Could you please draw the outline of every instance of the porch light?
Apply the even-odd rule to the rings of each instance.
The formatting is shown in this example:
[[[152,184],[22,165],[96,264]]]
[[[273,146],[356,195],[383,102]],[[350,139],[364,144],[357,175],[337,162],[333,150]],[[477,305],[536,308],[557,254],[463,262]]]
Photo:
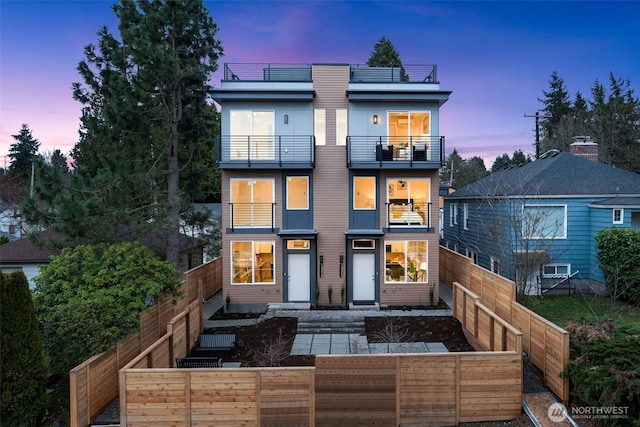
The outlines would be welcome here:
[[[373,124],[378,124],[378,115],[373,115]]]

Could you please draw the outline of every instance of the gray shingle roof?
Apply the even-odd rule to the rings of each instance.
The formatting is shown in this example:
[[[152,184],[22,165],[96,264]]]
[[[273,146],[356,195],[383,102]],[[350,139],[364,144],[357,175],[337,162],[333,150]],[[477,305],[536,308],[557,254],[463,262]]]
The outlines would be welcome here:
[[[544,196],[614,196],[619,195],[640,196],[640,175],[600,163],[584,159],[566,152],[562,152],[548,157],[542,158],[522,166],[497,172],[468,185],[445,197],[450,199],[463,198],[472,198],[485,196],[525,196],[529,195]]]

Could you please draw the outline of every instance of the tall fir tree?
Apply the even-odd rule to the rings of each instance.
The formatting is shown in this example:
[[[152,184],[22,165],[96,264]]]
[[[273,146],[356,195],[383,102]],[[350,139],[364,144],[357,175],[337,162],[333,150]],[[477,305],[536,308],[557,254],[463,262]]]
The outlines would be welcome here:
[[[40,142],[32,136],[32,132],[27,124],[23,124],[19,133],[11,136],[16,142],[10,146],[8,157],[11,159],[9,169],[11,173],[25,180],[29,178],[32,172],[33,162],[37,159]]]
[[[390,40],[384,36],[374,45],[374,48],[366,64],[371,67],[400,67],[400,72],[401,80],[406,81],[409,79],[401,60],[400,55]]]
[[[77,68],[84,82],[74,84],[74,98],[83,104],[79,143],[73,148],[74,168],[69,191],[53,193],[41,186],[41,196],[27,206],[31,220],[49,222],[70,238],[83,242],[114,241],[120,239],[122,230],[142,234],[161,231],[166,238],[167,260],[177,265],[179,253],[179,219],[187,198],[193,198],[181,183],[181,177],[204,173],[200,163],[195,167],[190,163],[196,158],[202,163],[211,153],[210,144],[214,130],[206,127],[216,120],[216,112],[208,104],[208,79],[217,68],[223,49],[216,37],[218,29],[201,1],[187,0],[122,0],[112,7],[119,20],[119,36],[115,36],[105,26],[100,30],[98,46],[90,45],[85,48],[85,58]],[[195,180],[187,179],[193,189]],[[210,166],[214,158],[207,158]]]

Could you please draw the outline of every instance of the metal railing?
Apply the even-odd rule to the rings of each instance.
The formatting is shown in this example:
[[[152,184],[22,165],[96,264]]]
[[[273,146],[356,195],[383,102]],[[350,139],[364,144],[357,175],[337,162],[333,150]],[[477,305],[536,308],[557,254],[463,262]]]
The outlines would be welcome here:
[[[431,212],[432,202],[413,202],[407,199],[406,203],[398,201],[386,203],[387,227],[391,228],[400,227],[422,227],[431,228]]]
[[[313,82],[312,64],[294,63],[225,63],[223,81],[260,81],[283,82]],[[350,83],[438,83],[437,66],[432,64],[418,65],[404,65],[400,67],[371,67],[365,64],[352,64],[350,68]]]
[[[348,136],[347,141],[347,167],[356,162],[377,162],[382,166],[387,162],[406,162],[412,167],[414,163],[427,162],[434,163],[440,166],[444,165],[444,148],[445,136]]]
[[[230,209],[230,226],[231,230],[235,230],[237,228],[269,228],[274,231],[275,227],[275,203],[229,203]]]
[[[281,166],[286,163],[315,165],[315,144],[314,135],[223,135],[214,141],[218,163],[225,162],[243,163],[250,167],[255,162],[272,163],[276,166]]]

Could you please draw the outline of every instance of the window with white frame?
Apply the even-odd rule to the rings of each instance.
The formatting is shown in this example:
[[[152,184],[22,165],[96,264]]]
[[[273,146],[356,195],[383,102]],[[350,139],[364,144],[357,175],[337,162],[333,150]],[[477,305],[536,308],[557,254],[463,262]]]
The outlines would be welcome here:
[[[567,209],[566,205],[524,205],[522,213],[522,235],[524,239],[565,239],[567,236]]]
[[[372,176],[357,176],[353,178],[353,208],[356,210],[371,210],[376,209],[376,178]]]
[[[267,160],[275,159],[275,115],[274,111],[232,110],[230,112],[230,158],[236,160],[244,159]]]
[[[230,246],[231,252],[231,283],[234,284],[271,284],[275,283],[274,260],[274,255],[275,241],[232,241]]]
[[[385,282],[413,282],[426,283],[428,280],[428,261],[427,254],[428,242],[423,240],[387,240],[385,243],[385,272]]]
[[[230,180],[230,213],[232,228],[239,227],[271,227],[273,223],[274,187],[275,184],[274,179],[235,178]]]
[[[454,222],[455,212],[454,214],[455,208],[455,204],[452,203],[448,206],[450,206],[449,219],[450,227],[452,227],[454,226]]]
[[[624,214],[623,209],[619,208],[615,208],[617,209],[613,209],[613,224],[623,224],[623,219],[624,217],[623,212]]]
[[[500,274],[500,267],[499,260],[495,257],[492,256],[490,259],[490,269],[493,273],[498,274]]]
[[[562,264],[554,263],[552,264],[547,264],[543,265],[543,278],[562,278],[567,277],[570,273],[570,264]]]
[[[463,206],[463,226],[465,230],[468,230],[469,224],[469,207],[468,203],[464,203]]]
[[[454,203],[453,206],[453,224],[456,225],[458,224],[458,203]]]
[[[336,109],[336,145],[346,145],[346,141],[348,132],[348,109]]]
[[[326,109],[314,109],[314,129],[315,141],[316,145],[326,145]]]
[[[478,263],[478,256],[477,252],[471,250],[467,248],[466,249],[466,256],[474,261],[472,262],[477,265]]]
[[[286,202],[287,204],[286,208],[289,210],[309,210],[309,176],[289,176],[286,180],[286,184],[287,198]]]
[[[430,178],[391,178],[387,180],[388,212],[388,218],[389,226],[429,226],[430,183]]]

